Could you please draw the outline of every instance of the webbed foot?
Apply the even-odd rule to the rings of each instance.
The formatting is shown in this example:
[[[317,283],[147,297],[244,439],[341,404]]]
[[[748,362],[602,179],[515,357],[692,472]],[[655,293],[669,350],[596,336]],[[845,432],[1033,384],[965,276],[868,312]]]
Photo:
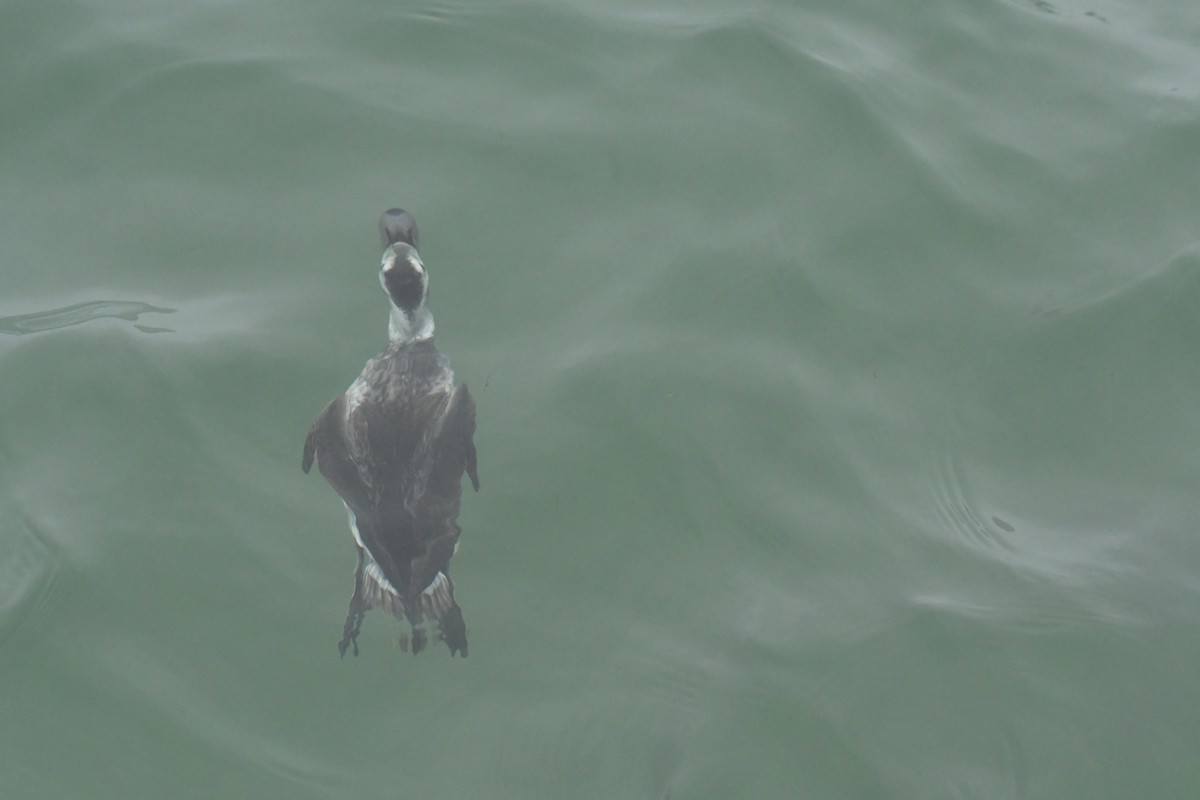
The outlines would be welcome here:
[[[412,653],[415,655],[420,653],[425,647],[427,643],[427,635],[423,628],[414,627],[412,630]]]
[[[344,635],[338,644],[339,653],[342,658],[348,649],[352,648],[353,654],[356,658],[359,654],[359,647],[357,643],[357,630],[353,633]]]
[[[465,623],[460,609],[456,606],[438,622],[438,637],[447,643],[452,657],[460,653],[466,659],[468,652]]]

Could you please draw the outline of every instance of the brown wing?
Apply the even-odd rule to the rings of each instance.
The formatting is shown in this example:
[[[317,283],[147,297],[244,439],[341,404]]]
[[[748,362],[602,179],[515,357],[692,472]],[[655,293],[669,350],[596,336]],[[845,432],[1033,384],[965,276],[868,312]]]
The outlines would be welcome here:
[[[456,520],[460,505],[462,477],[465,471],[477,490],[479,485],[473,436],[475,427],[475,408],[467,386],[461,385],[454,390],[436,427],[427,470],[428,477],[421,500],[417,508],[415,529],[418,551],[412,562],[412,578],[417,588],[422,589],[434,579],[439,571],[447,572],[461,532]]]
[[[327,405],[312,426],[305,443],[301,467],[305,473],[309,472],[315,461],[321,473],[349,507],[358,514],[370,504],[371,490],[363,480],[353,455],[349,452],[345,430],[345,395],[336,398]]]
[[[326,406],[310,428],[304,447],[302,462],[302,469],[305,474],[309,473],[321,444],[326,443],[333,437],[330,428],[331,422],[337,421],[330,419],[331,413],[338,418],[344,416],[344,396],[339,396]]]
[[[475,404],[465,383],[455,389],[450,401],[440,435],[440,445],[438,450],[445,469],[454,474],[450,476],[453,480],[460,480],[463,472],[467,474],[475,491],[479,491],[480,485],[477,468],[477,457],[473,438],[475,430]]]
[[[480,487],[480,482],[477,469],[477,454],[473,439],[475,428],[475,404],[464,383],[461,387],[463,409],[460,413],[465,417],[460,432],[463,442],[465,463],[464,468],[472,483],[473,489],[477,492]]]

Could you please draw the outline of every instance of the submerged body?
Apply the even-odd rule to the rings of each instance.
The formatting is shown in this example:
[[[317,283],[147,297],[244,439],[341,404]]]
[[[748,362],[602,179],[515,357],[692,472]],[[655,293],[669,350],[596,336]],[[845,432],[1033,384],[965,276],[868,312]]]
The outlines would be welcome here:
[[[393,208],[379,222],[386,246],[380,278],[393,303],[386,351],[371,359],[348,390],[329,404],[314,423],[305,444],[302,468],[308,473],[315,459],[321,473],[340,495],[346,507],[359,554],[354,593],[339,648],[343,654],[351,645],[357,655],[357,636],[364,613],[378,607],[412,624],[414,654],[423,648],[426,638],[421,624],[425,615],[434,619],[452,654],[467,654],[466,628],[448,571],[461,532],[457,523],[464,472],[479,489],[474,443],[475,407],[466,385],[456,387],[448,361],[434,346],[432,317],[425,305],[429,282],[416,250],[416,225],[407,213]]]

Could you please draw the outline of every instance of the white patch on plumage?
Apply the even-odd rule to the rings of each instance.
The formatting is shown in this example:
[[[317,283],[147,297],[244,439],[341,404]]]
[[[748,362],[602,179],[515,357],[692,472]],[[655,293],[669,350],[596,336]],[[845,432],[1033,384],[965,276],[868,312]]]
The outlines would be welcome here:
[[[347,512],[349,520],[349,526],[356,541],[359,547],[369,554],[359,532],[355,514],[343,500],[343,504]]]
[[[417,251],[407,244],[399,243],[392,245],[385,250],[382,258],[379,279],[386,294],[385,273],[396,265],[397,261],[402,258],[419,274],[422,286],[422,297],[420,305],[411,312],[406,312],[396,306],[393,301],[389,319],[389,340],[394,343],[414,342],[431,338],[434,334],[434,323],[432,315],[425,303],[428,293],[428,275]]]
[[[345,415],[347,422],[356,409],[372,392],[370,383],[361,376],[350,385],[345,393]]]
[[[453,585],[448,576],[439,571],[432,582],[420,595],[420,603],[423,611],[436,619],[440,619],[454,607],[453,590]]]
[[[410,314],[396,307],[393,302],[389,317],[389,341],[396,343],[414,342],[432,338],[434,334],[434,321],[431,313],[423,304]]]
[[[381,568],[375,560],[370,557],[369,551],[367,551],[367,563],[365,567],[365,573],[380,586],[380,588],[399,598],[400,594],[388,580],[384,575]]]

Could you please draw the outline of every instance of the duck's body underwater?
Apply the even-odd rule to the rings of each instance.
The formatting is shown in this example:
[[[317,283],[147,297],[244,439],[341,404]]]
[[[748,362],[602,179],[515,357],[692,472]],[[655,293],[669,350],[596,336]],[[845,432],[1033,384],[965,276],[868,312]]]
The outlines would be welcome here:
[[[411,624],[413,653],[425,647],[424,615],[436,620],[438,637],[447,642],[451,653],[467,655],[466,627],[448,571],[461,532],[457,523],[464,472],[479,490],[474,442],[475,407],[466,385],[455,386],[448,360],[438,352],[433,342],[434,322],[427,305],[428,275],[417,251],[417,230],[414,218],[402,209],[390,209],[382,215],[379,225],[384,247],[379,278],[392,303],[387,350],[367,362],[356,381],[324,409],[310,430],[304,448],[302,467],[307,474],[315,459],[321,473],[343,499],[358,551],[355,585],[339,649],[343,656],[349,647],[358,655],[357,637],[365,612],[378,607]]]

